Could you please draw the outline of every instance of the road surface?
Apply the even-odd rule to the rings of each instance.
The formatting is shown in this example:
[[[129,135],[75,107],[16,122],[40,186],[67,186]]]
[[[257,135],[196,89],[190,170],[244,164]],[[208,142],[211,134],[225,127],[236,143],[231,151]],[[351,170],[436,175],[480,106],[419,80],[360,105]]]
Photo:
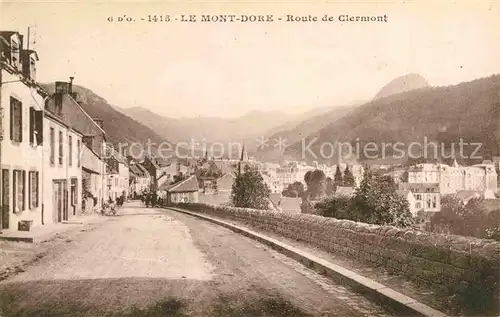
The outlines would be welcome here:
[[[388,312],[369,300],[309,270],[300,264],[257,242],[211,223],[169,210],[145,208],[135,202],[119,210],[119,215],[96,225],[91,230],[81,233],[57,246],[56,251],[49,252],[46,256],[23,272],[0,283],[0,316],[236,316],[389,316]]]

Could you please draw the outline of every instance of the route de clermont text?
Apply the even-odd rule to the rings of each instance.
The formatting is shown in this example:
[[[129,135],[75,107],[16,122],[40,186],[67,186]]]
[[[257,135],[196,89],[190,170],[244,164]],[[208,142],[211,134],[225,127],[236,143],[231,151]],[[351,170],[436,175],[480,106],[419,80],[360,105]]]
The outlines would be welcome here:
[[[334,15],[324,14],[326,15],[294,15],[290,14],[279,16],[268,14],[264,15],[260,14],[256,15],[251,14],[247,15],[243,14],[239,15],[231,14],[204,14],[200,15],[186,14],[177,15],[161,14],[152,14],[145,16],[137,17],[125,15],[119,16],[110,16],[106,18],[110,22],[138,22],[138,21],[155,23],[158,22],[183,22],[192,23],[196,22],[213,23],[256,22],[276,22],[280,21],[287,22],[370,22],[388,22],[388,17],[386,14],[382,15],[350,15],[346,14]]]

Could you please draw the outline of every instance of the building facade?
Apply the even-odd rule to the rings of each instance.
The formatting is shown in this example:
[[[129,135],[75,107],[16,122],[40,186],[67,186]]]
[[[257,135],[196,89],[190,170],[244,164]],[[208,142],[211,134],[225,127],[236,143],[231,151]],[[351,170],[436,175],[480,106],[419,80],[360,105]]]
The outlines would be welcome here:
[[[42,211],[42,180],[43,108],[44,99],[48,94],[36,83],[36,64],[38,60],[36,52],[24,48],[23,36],[17,32],[0,32],[0,79],[1,133],[0,154],[1,176],[0,197],[1,201],[0,230],[17,230],[22,222],[26,221],[35,226],[43,224]]]
[[[46,108],[44,118],[44,133],[47,137],[44,143],[43,165],[44,173],[43,181],[44,223],[58,223],[69,220],[80,215],[81,211],[82,197],[82,167],[81,163],[82,143],[82,134],[72,128],[68,123],[64,122],[60,115],[52,112]]]

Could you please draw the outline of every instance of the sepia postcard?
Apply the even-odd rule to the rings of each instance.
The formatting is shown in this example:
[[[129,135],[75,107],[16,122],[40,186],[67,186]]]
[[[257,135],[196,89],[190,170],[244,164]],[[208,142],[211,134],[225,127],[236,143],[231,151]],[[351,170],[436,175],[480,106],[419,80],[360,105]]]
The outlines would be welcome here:
[[[0,0],[0,317],[155,317],[434,316],[500,316],[500,1],[292,1],[170,1]]]

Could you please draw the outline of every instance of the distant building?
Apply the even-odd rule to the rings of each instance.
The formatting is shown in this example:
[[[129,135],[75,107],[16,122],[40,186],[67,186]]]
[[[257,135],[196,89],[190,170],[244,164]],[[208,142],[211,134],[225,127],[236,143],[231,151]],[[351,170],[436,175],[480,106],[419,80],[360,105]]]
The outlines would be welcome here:
[[[166,199],[167,197],[166,204],[168,205],[182,203],[197,203],[199,200],[199,182],[194,174],[186,179],[181,181],[177,183],[168,185],[165,184],[159,189],[167,192]]]
[[[434,212],[440,211],[441,207],[441,195],[439,189],[439,183],[399,183],[399,190],[410,190],[415,198],[415,211]]]
[[[472,166],[459,166],[455,159],[451,165],[426,163],[410,167],[408,174],[408,183],[439,183],[439,192],[443,195],[456,193],[463,190],[474,191],[483,191],[490,190],[496,193],[497,189],[497,175],[494,164],[488,161]]]
[[[354,187],[346,187],[338,186],[335,192],[335,196],[353,197],[355,191]]]
[[[121,196],[128,197],[129,193],[129,182],[130,174],[128,165],[128,161],[124,155],[113,148],[111,145],[107,145],[107,154],[106,152],[107,161],[106,165],[107,169],[107,178],[108,194],[108,198],[115,200]]]
[[[151,182],[150,176],[146,169],[141,165],[133,160],[129,161],[130,176],[129,185],[130,189],[130,193],[133,195],[138,194],[149,191],[150,180]]]
[[[44,146],[44,189],[43,193],[44,203],[44,223],[56,223],[70,220],[72,218],[79,215],[81,211],[82,191],[82,168],[81,164],[82,142],[82,134],[78,131],[72,128],[70,124],[63,119],[60,112],[52,112],[52,107],[46,107],[44,119],[44,134],[48,136]],[[59,92],[50,97],[55,100],[54,105],[59,109],[66,107],[68,103],[58,94],[64,94],[68,92]]]

